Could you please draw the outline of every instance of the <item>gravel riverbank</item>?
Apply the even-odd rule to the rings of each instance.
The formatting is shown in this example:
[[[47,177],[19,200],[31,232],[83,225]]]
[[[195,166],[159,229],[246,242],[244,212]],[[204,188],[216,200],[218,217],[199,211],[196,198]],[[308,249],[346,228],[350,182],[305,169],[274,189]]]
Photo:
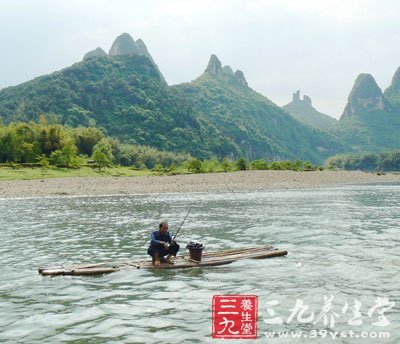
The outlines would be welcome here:
[[[400,175],[388,173],[384,175],[354,171],[318,171],[306,172],[284,171],[271,171],[245,171],[225,173],[192,174],[186,175],[162,176],[126,177],[87,177],[59,178],[39,180],[24,180],[0,181],[0,198],[40,197],[51,196],[83,196],[114,195],[152,193],[215,192],[256,191],[278,189],[293,189],[338,186],[337,185],[385,182],[400,182]]]

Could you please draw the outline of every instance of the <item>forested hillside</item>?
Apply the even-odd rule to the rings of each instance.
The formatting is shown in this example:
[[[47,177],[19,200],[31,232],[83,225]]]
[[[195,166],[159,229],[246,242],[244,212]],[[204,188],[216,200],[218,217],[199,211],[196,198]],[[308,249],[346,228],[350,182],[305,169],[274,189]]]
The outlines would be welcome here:
[[[370,74],[361,74],[356,81],[339,124],[313,109],[309,97],[301,101],[301,114],[290,115],[265,97],[250,88],[243,73],[228,66],[223,66],[216,56],[212,55],[205,72],[192,82],[170,87],[141,39],[135,41],[129,34],[121,34],[115,41],[108,54],[103,49],[98,48],[87,53],[82,61],[64,69],[0,91],[0,123],[7,125],[12,122],[37,122],[42,114],[50,124],[59,124],[75,128],[81,126],[95,127],[103,131],[107,136],[116,138],[125,144],[149,146],[159,150],[187,153],[203,160],[212,157],[237,159],[242,156],[249,160],[260,159],[272,160],[299,159],[320,163],[330,156],[343,152],[358,151],[374,151],[399,148],[400,110],[398,104],[400,71],[396,72],[391,85],[383,94]],[[288,111],[298,111],[297,101]]]
[[[107,135],[116,137],[125,143],[153,146],[158,149],[181,152],[188,152],[200,157],[206,157],[214,154],[222,156],[237,153],[237,147],[219,133],[217,128],[199,115],[190,103],[180,96],[163,81],[154,65],[146,56],[130,55],[90,58],[58,72],[38,78],[26,83],[0,91],[0,115],[5,124],[18,121],[37,121],[39,116],[45,113],[47,120],[75,127],[82,125],[96,126],[104,129]]]
[[[396,105],[396,87],[392,86],[384,95],[372,75],[363,73],[358,76],[349,95],[347,104],[336,130],[337,136],[349,144],[353,151],[357,152],[370,151],[379,151],[400,148],[400,109]]]
[[[217,57],[213,55],[204,73],[198,78],[192,82],[179,85],[174,87],[183,93],[196,104],[196,109],[221,130],[224,136],[232,140],[251,158],[263,158],[276,160],[283,159],[308,159],[315,162],[320,162],[325,158],[338,152],[347,150],[345,146],[340,143],[332,136],[297,121],[267,98],[249,88],[242,72],[237,70],[234,74],[229,66],[222,66]]]

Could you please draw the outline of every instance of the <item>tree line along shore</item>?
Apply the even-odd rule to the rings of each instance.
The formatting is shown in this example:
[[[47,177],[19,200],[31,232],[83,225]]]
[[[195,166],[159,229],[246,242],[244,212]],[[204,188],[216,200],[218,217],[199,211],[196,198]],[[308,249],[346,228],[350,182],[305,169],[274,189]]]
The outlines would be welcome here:
[[[119,175],[124,176],[146,175],[227,172],[249,170],[278,170],[311,171],[327,169],[359,170],[370,171],[400,171],[400,150],[391,152],[347,154],[334,156],[328,159],[322,167],[306,161],[299,160],[291,161],[268,161],[264,159],[248,160],[243,157],[236,158],[228,157],[223,158],[211,157],[207,159],[201,160],[183,152],[179,153],[163,151],[145,146],[132,145],[120,143],[117,139],[107,137],[102,130],[94,127],[80,127],[74,128],[57,124],[48,124],[45,118],[41,115],[39,123],[12,123],[7,126],[0,126],[0,179],[24,179],[54,177],[77,176]]]

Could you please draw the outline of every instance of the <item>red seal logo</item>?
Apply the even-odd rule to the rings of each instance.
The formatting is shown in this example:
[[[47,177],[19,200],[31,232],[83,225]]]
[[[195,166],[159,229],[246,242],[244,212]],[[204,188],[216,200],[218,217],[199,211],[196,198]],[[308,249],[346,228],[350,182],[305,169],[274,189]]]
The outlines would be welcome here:
[[[213,296],[212,305],[212,338],[248,339],[253,339],[257,338],[257,328],[258,306],[258,297],[254,295],[218,295]]]

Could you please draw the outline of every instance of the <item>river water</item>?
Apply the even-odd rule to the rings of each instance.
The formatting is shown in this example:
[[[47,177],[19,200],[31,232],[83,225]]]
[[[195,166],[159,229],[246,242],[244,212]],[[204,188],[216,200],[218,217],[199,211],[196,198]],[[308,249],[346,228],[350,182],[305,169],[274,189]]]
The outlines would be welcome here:
[[[213,295],[248,294],[258,296],[258,338],[248,343],[400,343],[400,249],[400,184],[386,185],[350,186],[334,188],[243,193],[135,195],[131,196],[22,199],[0,200],[0,342],[55,343],[61,342],[92,343],[195,343],[222,342],[211,338],[211,304]],[[119,272],[107,275],[87,277],[78,276],[42,277],[35,270],[42,265],[113,261],[134,258],[145,258],[150,232],[160,220],[168,220],[172,231],[179,226],[190,206],[194,206],[179,236],[182,250],[188,241],[201,241],[208,251],[270,243],[289,252],[288,256],[262,260],[242,260],[229,265],[199,269],[159,271],[137,270]],[[301,338],[279,338],[285,331],[301,331]],[[343,333],[336,340],[330,339],[336,331]],[[390,338],[373,338],[389,333]],[[274,338],[267,338],[271,331],[276,331]],[[369,336],[362,339],[355,336]]]

